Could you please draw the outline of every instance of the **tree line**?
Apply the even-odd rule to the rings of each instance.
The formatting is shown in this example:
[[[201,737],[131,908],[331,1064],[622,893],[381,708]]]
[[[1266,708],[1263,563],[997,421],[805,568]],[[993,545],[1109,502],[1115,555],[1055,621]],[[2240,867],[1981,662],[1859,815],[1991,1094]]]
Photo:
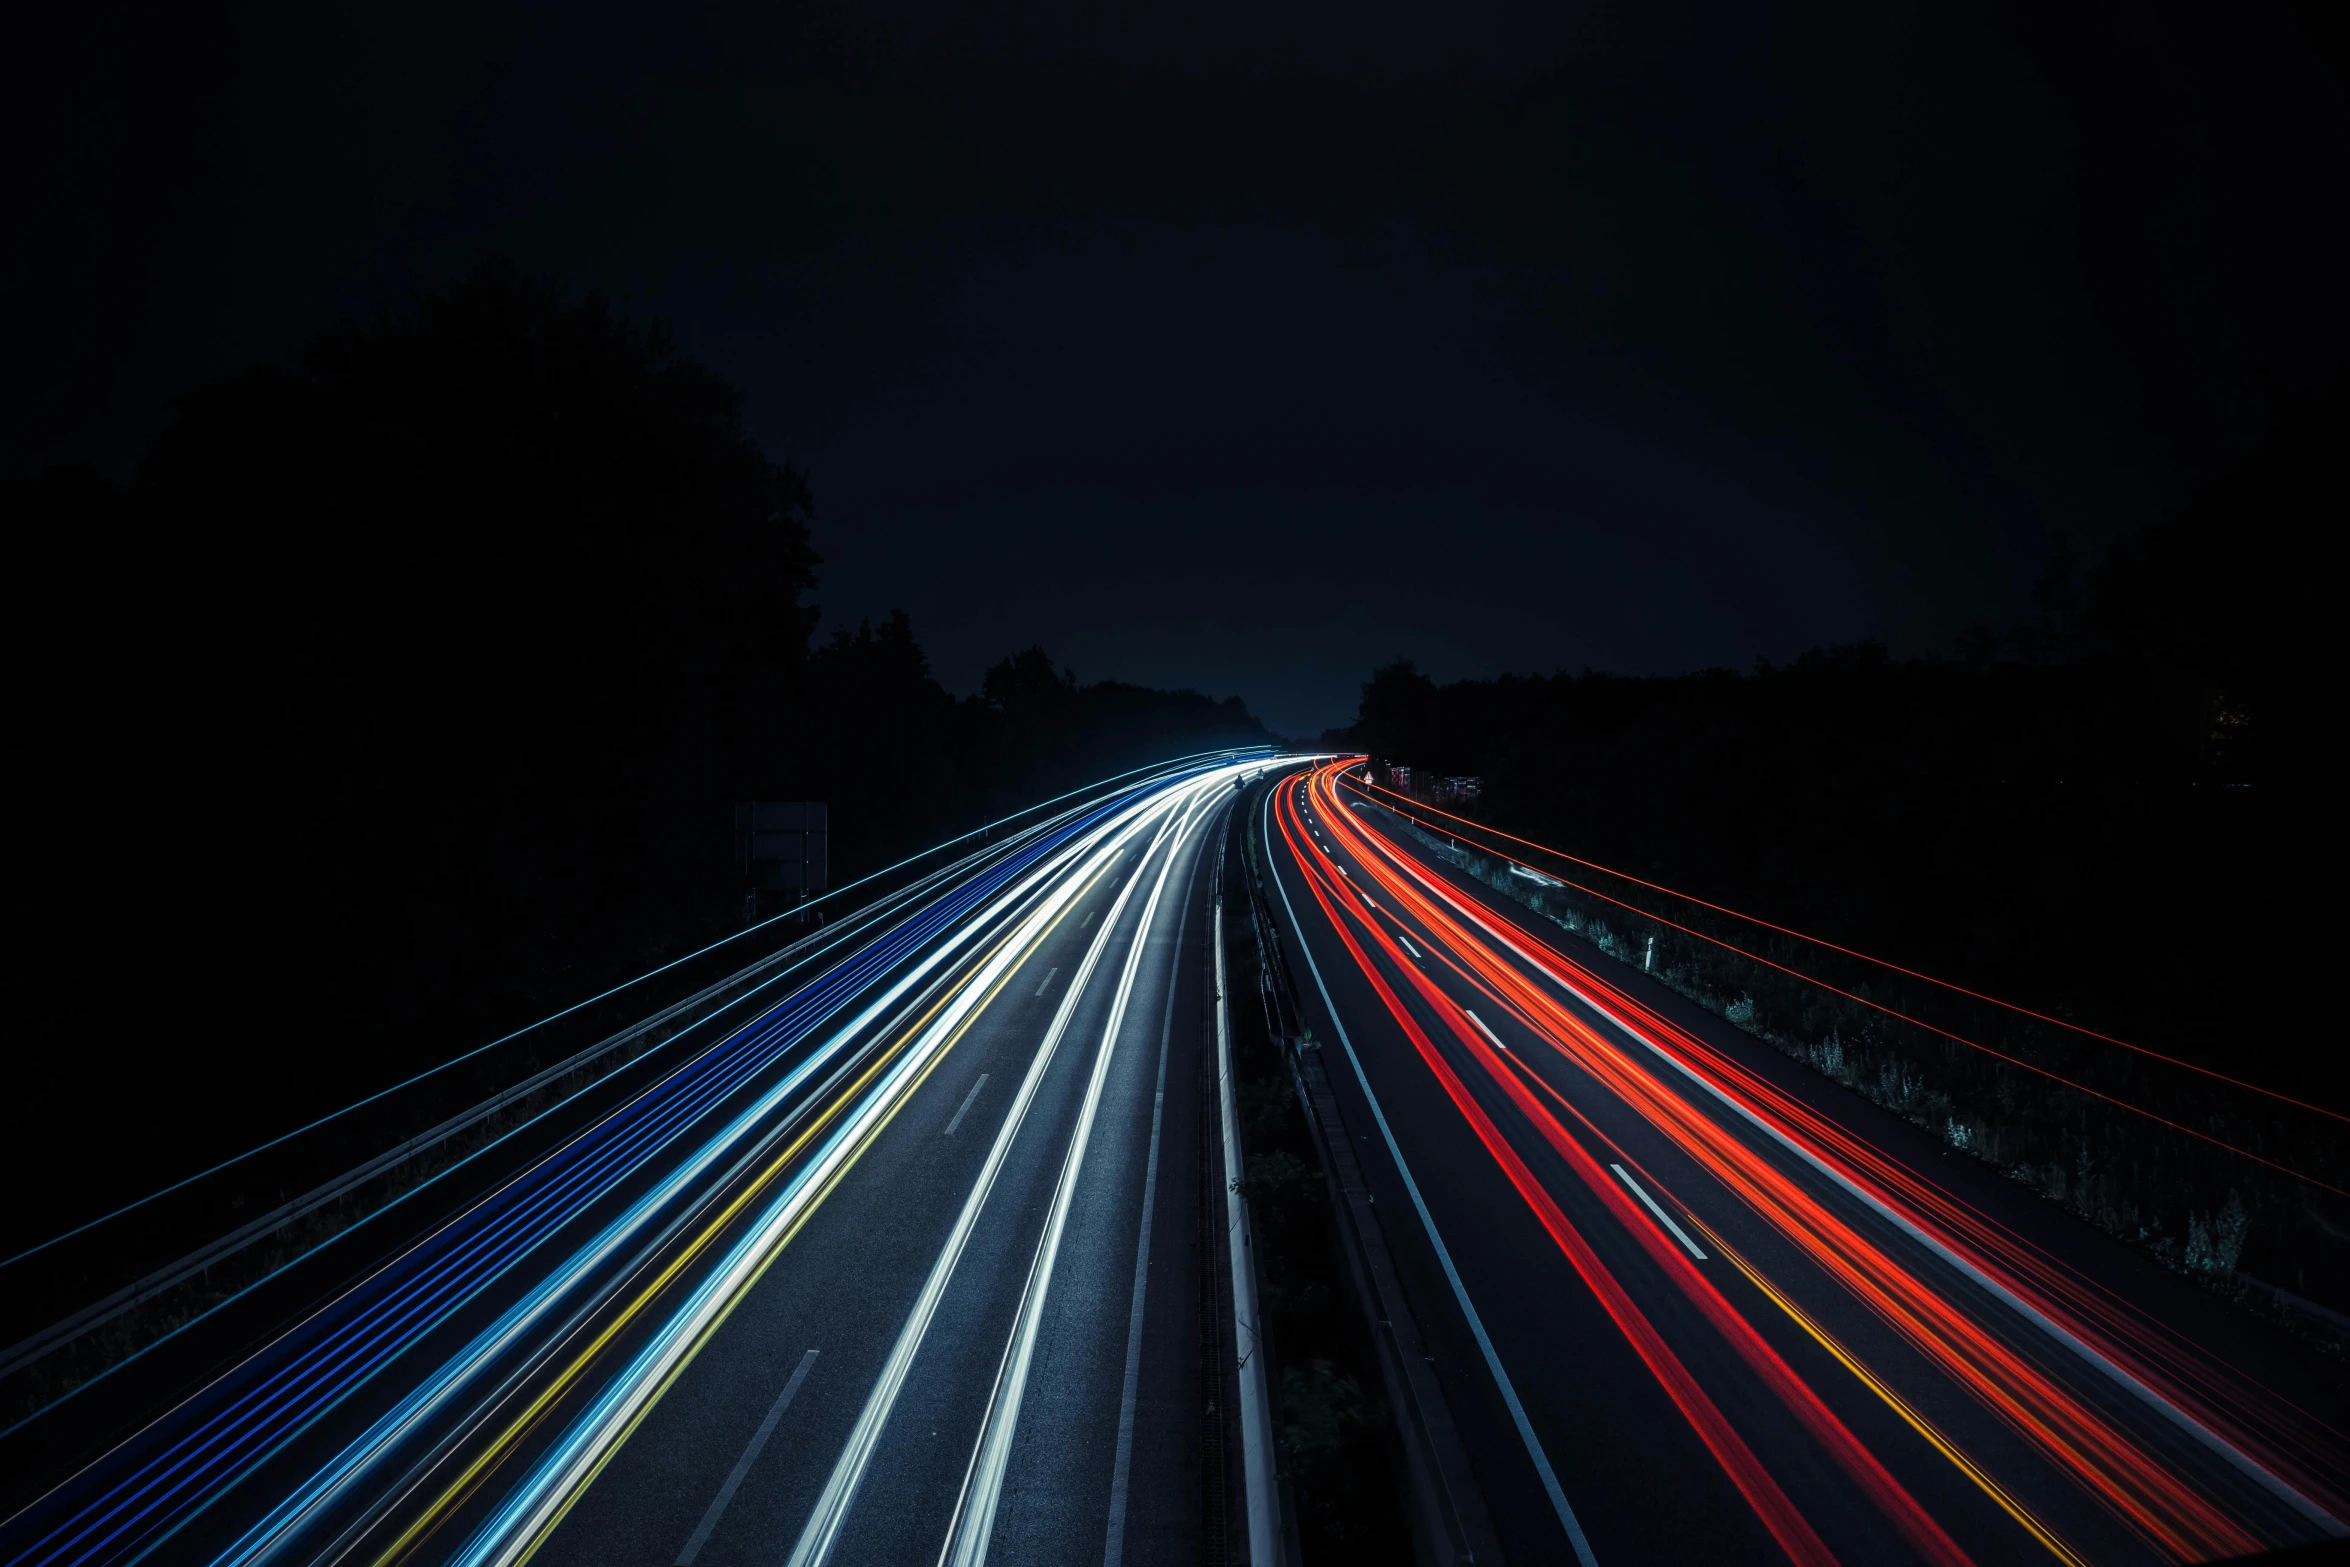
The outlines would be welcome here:
[[[11,482],[26,898],[35,916],[19,969],[34,1038],[22,1157],[128,1190],[524,1022],[741,924],[730,807],[747,798],[828,801],[836,884],[1058,790],[1165,755],[1270,738],[1239,701],[1074,679],[1037,647],[1011,654],[961,699],[933,678],[905,614],[817,640],[815,500],[805,475],[771,460],[742,430],[739,393],[650,327],[491,260],[403,314],[328,328],[286,358],[203,384],[182,398],[127,483],[68,468]]]
[[[1898,659],[1878,642],[1823,648],[1785,664],[1648,679],[1589,672],[1436,683],[1403,661],[1373,673],[1352,730],[1331,737],[1428,774],[1479,776],[1481,798],[1449,808],[1582,857],[2336,1110],[2350,1103],[2350,1075],[2330,1037],[2333,872],[2339,843],[2327,737],[2334,727],[2332,582],[2318,552],[2345,510],[2337,451],[2344,406],[2339,393],[2282,421],[2279,437],[2237,472],[2089,562],[2058,540],[2025,614],[2006,627],[1973,626],[1950,651]],[[2037,1185],[2077,1198],[2090,1160],[2153,1171],[2132,1190],[2093,1194],[2100,1220],[2185,1256],[2230,1207],[2231,1165],[2163,1155],[2084,1102],[2070,1108],[2026,1081],[1965,1084],[1955,1056],[1921,1092],[1949,1093],[1958,1136],[1979,1099],[1977,1139],[2010,1136],[2025,1164],[2064,1160],[2070,1171],[2026,1173]],[[2307,1189],[2253,1172],[2242,1193],[2256,1209],[2244,1261],[2271,1281],[2339,1304],[2350,1299],[2350,1255]],[[2022,1049],[2252,1138],[2273,1109],[2202,1091],[2195,1079],[2042,1028]],[[1966,1036],[2015,1045],[2006,1016],[1910,986],[1903,1000]],[[1829,1036],[1837,1020],[1773,991],[1758,970],[1748,1008],[1779,1006],[1782,1033]],[[2346,1185],[2340,1124],[2305,1117],[2290,1145]],[[1713,917],[1600,876],[1598,890],[1708,928]],[[1649,926],[1593,901],[1579,916],[1645,932]],[[1773,960],[1836,966],[1815,949],[1787,945]],[[1884,974],[1834,974],[1891,998]]]

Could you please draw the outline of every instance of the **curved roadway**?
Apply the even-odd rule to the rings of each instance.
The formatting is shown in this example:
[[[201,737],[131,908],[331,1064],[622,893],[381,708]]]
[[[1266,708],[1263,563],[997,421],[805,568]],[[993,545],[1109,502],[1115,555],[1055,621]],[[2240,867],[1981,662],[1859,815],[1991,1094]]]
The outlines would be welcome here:
[[[1200,1108],[1208,878],[1245,763],[1193,767],[1093,803],[995,853],[794,991],[297,1321],[0,1525],[0,1559],[26,1563],[678,1563],[685,1567],[891,1561],[1190,1561],[1201,1554]]]
[[[2343,1535],[2350,1456],[2339,1414],[2298,1375],[2294,1359],[2226,1320],[2216,1303],[1805,1068],[1800,1068],[1467,874],[1433,841],[1348,788],[1344,768],[1330,764],[1267,791],[1254,816],[1268,843],[1292,973],[1435,1355],[1505,1549],[1515,1561],[2098,1562],[2206,1560]]]

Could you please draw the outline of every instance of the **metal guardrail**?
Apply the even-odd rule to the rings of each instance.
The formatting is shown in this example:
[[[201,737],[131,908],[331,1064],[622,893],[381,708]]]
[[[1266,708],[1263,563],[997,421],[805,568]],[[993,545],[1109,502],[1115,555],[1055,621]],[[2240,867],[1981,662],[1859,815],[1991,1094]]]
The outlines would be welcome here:
[[[1374,1344],[1388,1404],[1393,1409],[1407,1468],[1406,1506],[1423,1560],[1499,1564],[1505,1559],[1456,1423],[1427,1353],[1425,1335],[1404,1293],[1398,1269],[1316,1041],[1304,1023],[1263,880],[1266,846],[1249,813],[1244,855],[1249,909],[1259,949],[1268,1025],[1290,1068],[1293,1083],[1323,1170],[1349,1282]]]

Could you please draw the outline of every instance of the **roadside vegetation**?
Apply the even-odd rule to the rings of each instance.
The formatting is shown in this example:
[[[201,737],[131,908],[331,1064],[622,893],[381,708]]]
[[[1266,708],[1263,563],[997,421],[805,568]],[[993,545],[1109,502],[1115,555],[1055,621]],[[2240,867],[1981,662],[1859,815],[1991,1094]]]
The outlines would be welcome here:
[[[1402,1506],[1404,1488],[1394,1413],[1386,1405],[1364,1315],[1345,1277],[1333,1195],[1301,1107],[1299,1090],[1276,1029],[1295,1017],[1261,955],[1245,887],[1243,828],[1236,824],[1227,846],[1225,938],[1237,1106],[1244,1160],[1242,1182],[1260,1266],[1262,1300],[1277,1377],[1277,1433],[1286,1504],[1295,1518],[1301,1556],[1307,1562],[1409,1563],[1415,1558]]]
[[[491,261],[402,316],[326,329],[287,357],[191,390],[128,484],[63,469],[9,485],[24,754],[20,902],[38,913],[21,942],[23,1052],[0,1253],[33,1241],[741,927],[745,893],[732,859],[732,806],[750,799],[827,801],[834,885],[1086,780],[1172,754],[1270,738],[1237,701],[1078,680],[1037,647],[1012,652],[963,698],[940,687],[904,614],[817,639],[816,494],[744,435],[736,390],[679,352],[661,331]],[[229,1195],[252,1214],[293,1195],[274,1187]],[[380,1140],[321,1155],[328,1170],[380,1151]],[[509,1081],[542,1063],[500,1060]]]
[[[2332,727],[2320,578],[2276,585],[2307,519],[2343,499],[2328,455],[2342,418],[2337,401],[2242,473],[2090,566],[2060,546],[2035,592],[2033,612],[2002,632],[1976,627],[1953,654],[1898,660],[1873,642],[1808,654],[1789,666],[1649,679],[1567,674],[1438,685],[1403,663],[1376,672],[1348,740],[1424,776],[1478,776],[1481,796],[1446,808],[1625,873],[1623,878],[1526,857],[1605,896],[1533,884],[1463,843],[1462,861],[1489,882],[2072,1211],[2227,1292],[2275,1306],[2275,1291],[2350,1310],[2350,1207],[2328,1193],[1912,1027],[1606,901],[1615,898],[2320,1178],[2350,1188],[2350,1127],[1736,922],[1628,880],[1656,882],[2336,1111],[2350,1101],[2342,1053],[2332,1045],[2329,921],[2308,911],[2338,857],[2326,738]]]

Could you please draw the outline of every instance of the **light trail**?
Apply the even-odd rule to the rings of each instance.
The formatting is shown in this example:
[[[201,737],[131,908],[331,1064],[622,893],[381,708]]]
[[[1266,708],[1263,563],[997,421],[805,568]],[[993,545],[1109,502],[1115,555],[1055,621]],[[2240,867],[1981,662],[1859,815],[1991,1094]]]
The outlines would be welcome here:
[[[232,1566],[281,1558],[323,1530],[346,1549],[462,1443],[479,1441],[481,1422],[543,1370],[566,1341],[589,1344],[535,1401],[525,1427],[474,1449],[476,1486],[571,1390],[586,1385],[596,1354],[697,1268],[701,1280],[635,1361],[626,1388],[595,1405],[598,1440],[580,1447],[549,1492],[575,1497],[839,1178],[921,1080],[903,1060],[877,1059],[876,1027],[959,967],[974,940],[1058,889],[1061,905],[1088,881],[1070,873],[1110,839],[1158,817],[1198,778],[1230,771],[1192,766],[1122,789],[1019,836],[930,897],[906,907],[864,945],[425,1235],[0,1527],[8,1560],[32,1565],[134,1562],[152,1553],[519,1267],[538,1267],[518,1298],[358,1435],[262,1515],[219,1560]],[[534,1256],[579,1219],[649,1174],[653,1183],[548,1267]],[[765,1077],[774,1079],[681,1154],[679,1140]],[[600,1332],[578,1337],[633,1278],[638,1290]],[[879,984],[879,993],[841,1024],[832,1015]],[[562,1516],[559,1508],[521,1531],[536,1540]],[[721,1249],[720,1232],[747,1223],[745,1237]],[[952,1006],[985,994],[965,983]],[[411,1477],[382,1487],[403,1464]]]
[[[926,1012],[836,1100],[824,1120],[839,1116],[841,1123],[707,1279],[668,1318],[627,1368],[613,1379],[455,1559],[463,1567],[514,1567],[543,1541],[638,1423],[859,1156],[889,1122],[1065,909],[1092,881],[1087,878],[1068,881],[989,954],[978,969]],[[465,1499],[477,1474],[511,1449],[635,1316],[759,1193],[756,1188],[739,1198],[567,1368],[467,1471],[377,1560],[377,1567],[393,1567],[437,1520]],[[825,1124],[820,1120],[774,1163],[778,1175]],[[1117,852],[1116,841],[1098,853],[1102,869]]]
[[[900,1034],[895,1063],[876,1060],[836,1103],[838,1108],[863,1091],[864,1098],[709,1278],[664,1320],[630,1365],[615,1375],[454,1558],[470,1566],[523,1562],[543,1543],[633,1430],[828,1193],[1073,903],[1169,806],[1163,793],[1099,826],[1031,874],[956,938],[965,941],[1025,903],[1034,905],[969,975]],[[660,1293],[685,1258],[627,1308],[376,1560],[380,1567],[402,1560],[445,1516],[463,1505],[486,1472],[524,1439],[611,1340]],[[1073,1006],[1089,964],[1071,988],[1063,1008]],[[703,1233],[711,1239],[731,1213]]]
[[[1430,1247],[1507,1410],[1516,1433],[1580,1567],[1597,1567],[1593,1551],[1521,1398],[1461,1274],[1361,1061],[1309,943],[1300,950],[1346,1059]],[[1292,928],[1304,942],[1304,929],[1276,864],[1272,878]],[[1287,793],[1286,784],[1267,792],[1262,811],[1268,851],[1276,802]]]
[[[1751,1284],[1825,1349],[1858,1380],[2055,1557],[2069,1567],[2087,1567],[2061,1539],[1830,1333],[1765,1278],[1753,1265],[1703,1223],[1692,1218],[1719,1253],[1732,1263]]]
[[[2106,1044],[2111,1045],[2335,1120],[2350,1121],[2349,1115],[2109,1035],[1794,929],[1759,918],[1559,850],[1401,795],[1391,789],[1341,774],[1345,786],[1367,791],[1374,790],[1404,805],[1374,802],[1418,822],[1413,812],[1421,809],[1455,824],[1579,865],[1774,933],[1783,935]],[[1722,946],[1730,945],[1589,888],[1545,878]],[[1769,961],[1733,947],[1729,949],[1757,962]],[[1513,861],[1513,868],[1538,876],[1542,873]],[[1799,974],[1810,983],[1822,983]]]
[[[1813,1527],[1575,1225],[1387,981],[1341,915],[1361,906],[1346,882],[1309,874],[1309,884],[1337,933],[1405,1036],[1561,1252],[1782,1550],[1799,1565],[1835,1561]],[[1633,1234],[1789,1409],[1852,1476],[1862,1489],[1926,1560],[1956,1565],[1968,1559],[1870,1453],[1728,1305],[1676,1247],[1637,1215],[1632,1201],[1574,1141],[1559,1133],[1548,1140]],[[1493,1079],[1504,1083],[1525,1110],[1532,1100],[1458,1007],[1448,1004],[1414,965],[1403,964],[1405,975],[1423,995],[1438,1000],[1455,1032]],[[1354,920],[1380,944],[1388,941],[1383,930],[1362,913]],[[1291,836],[1293,853],[1305,838]]]
[[[1101,927],[1105,938],[1154,855],[1160,869],[1141,913],[1104,1025],[1075,1129],[1072,1133],[989,1403],[939,1559],[943,1567],[980,1567],[985,1561],[1068,1216],[1146,946],[1154,933],[1157,913],[1179,850],[1196,827],[1210,795],[1221,795],[1221,778],[1196,788],[1181,803],[1181,814],[1140,857],[1139,867]]]
[[[2009,1345],[2011,1332],[2046,1327],[2325,1534],[2341,1531],[2332,1514],[2261,1462],[2279,1443],[2231,1441],[2258,1392],[2232,1383],[2234,1422],[2184,1412],[2180,1399],[2117,1367],[2056,1315],[2091,1298],[2079,1287],[2035,1303],[2017,1291],[2064,1275],[2047,1258],[1998,1280],[1958,1248],[1988,1239],[1993,1257],[2013,1266],[2032,1250],[1980,1220],[1934,1235],[1926,1227],[1965,1212],[1949,1197],[1897,1216],[1893,1205],[1931,1185],[1866,1145],[1778,1091],[1739,1096],[1755,1085],[1751,1074],[1718,1072],[1727,1062],[1489,907],[1471,902],[1341,806],[1331,766],[1281,793],[1280,828],[1333,929],[1421,1060],[1791,1557],[1809,1548],[1774,1512],[1782,1500],[1756,1481],[1748,1453],[1718,1435],[1711,1414],[1682,1388],[1616,1279],[1599,1265],[1514,1142],[1530,1132],[1636,1240],[1654,1263],[1926,1556],[1943,1546],[1903,1493],[1636,1206],[1639,1183],[1608,1181],[1583,1139],[1615,1146],[1532,1064],[1446,987],[1466,988],[1545,1044],[1579,1084],[1630,1110],[1751,1218],[1761,1220],[1849,1303],[1856,1303],[2161,1554],[2182,1560],[2257,1550],[2276,1521],[2249,1528],[2043,1365]],[[1863,1215],[1897,1217],[1895,1233],[1915,1237],[2019,1309],[2013,1327],[1981,1317],[1965,1289],[1920,1277],[1837,1205],[1790,1176],[1735,1128],[1748,1120],[1834,1180],[1829,1192],[1864,1197]],[[2054,1538],[1945,1436],[1909,1424],[2045,1547]],[[1679,1069],[1661,1076],[1566,1004],[1571,997]],[[1739,1114],[1725,1124],[1673,1080],[1704,1071],[1703,1086]],[[1795,1310],[1792,1295],[1740,1258],[1738,1269],[1777,1306]],[[1833,1344],[1829,1350],[1876,1397],[1891,1395],[1881,1377]],[[1406,923],[1437,963],[1432,974],[1403,956]],[[1480,1100],[1494,1090],[1511,1111],[1507,1133]],[[1306,826],[1301,795],[1314,801],[1330,843]],[[2228,1382],[2204,1360],[2200,1387]],[[1793,1318],[1817,1339],[1815,1313]]]
[[[1943,1195],[1935,1185],[1733,1063],[1522,928],[1482,905],[1467,903],[1384,840],[1370,840],[1388,865],[1428,892],[1451,913],[1608,1022],[1625,1037],[1840,1186],[2215,1453],[2326,1535],[2343,1534],[2338,1487],[2309,1479],[2300,1457],[2344,1446],[2332,1432],[2330,1442],[2248,1434],[2241,1423],[2248,1411],[2309,1432],[2284,1402],[2249,1389],[2240,1378],[2225,1378],[2209,1357],[2171,1339],[2170,1377],[2115,1351],[2099,1330],[2116,1325],[2142,1332],[2149,1320],[2133,1309],[2120,1316],[2110,1296],[2080,1288],[2059,1292],[2061,1297],[2092,1308],[2083,1318],[2069,1318],[2017,1287],[2017,1278],[2065,1280],[2069,1271]],[[1888,1190],[1917,1201],[1929,1212],[1954,1220],[1953,1233],[1975,1240],[1996,1233],[2002,1258],[2022,1265],[2015,1276],[2001,1274],[1888,1198]],[[1848,1156],[1854,1167],[1888,1178],[1885,1189],[1872,1188],[1824,1151]],[[2218,1401],[2195,1394],[2216,1384],[2226,1391]],[[2309,1492],[2330,1497],[2322,1506]]]
[[[1040,810],[1132,777],[1134,773],[1166,772],[1211,756],[1230,756],[1232,752],[1211,752],[1169,763],[1147,764],[1051,798],[947,840],[872,873],[830,889],[786,911],[753,924],[397,1082],[57,1234],[0,1260],[2,1270],[293,1140],[450,1069],[783,922],[976,837],[984,840],[996,829]]]

